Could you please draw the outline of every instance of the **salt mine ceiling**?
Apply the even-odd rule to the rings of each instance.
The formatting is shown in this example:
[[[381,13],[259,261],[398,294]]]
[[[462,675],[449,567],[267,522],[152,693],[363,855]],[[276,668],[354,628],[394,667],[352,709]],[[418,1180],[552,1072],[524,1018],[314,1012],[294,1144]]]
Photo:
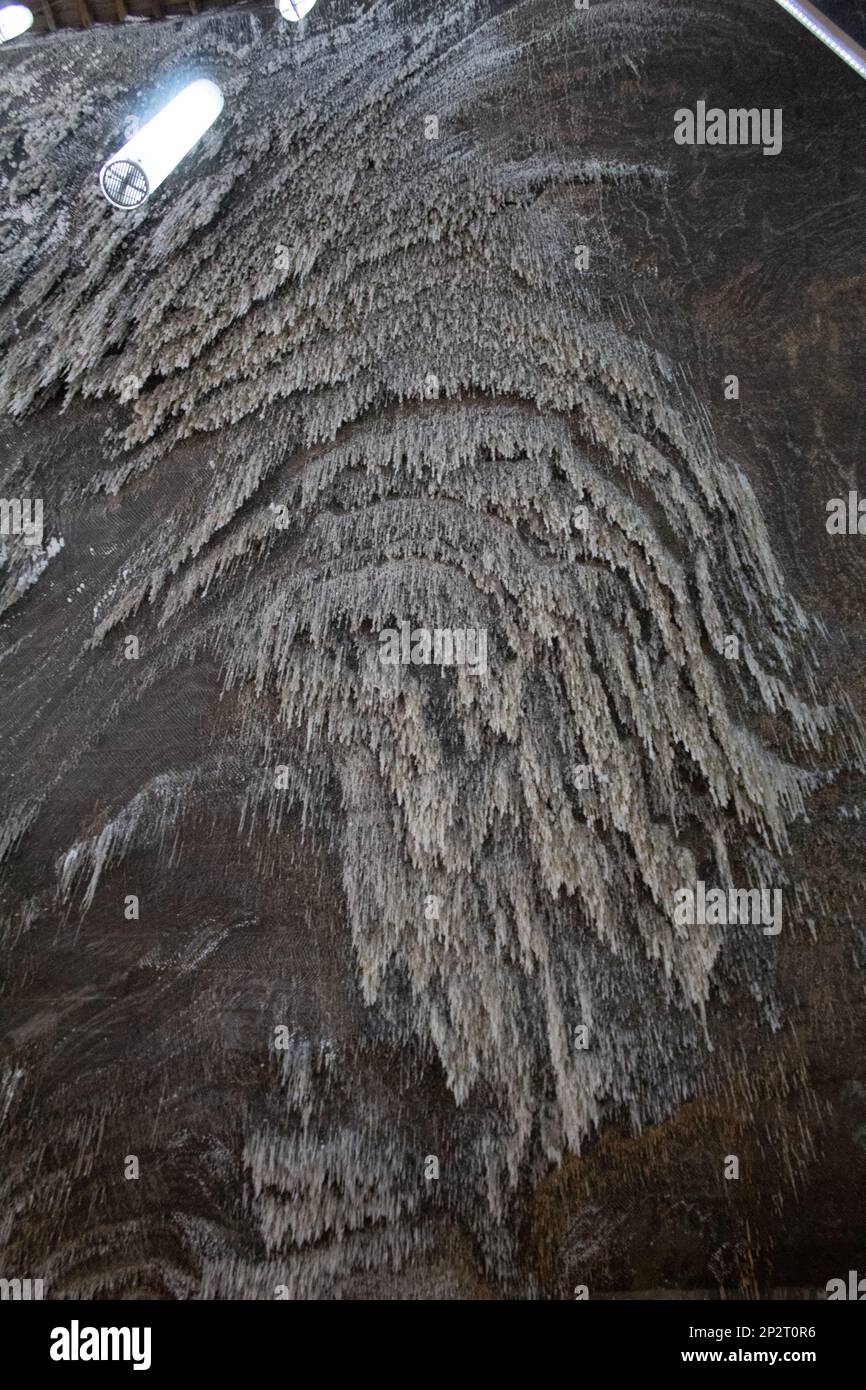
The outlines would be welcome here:
[[[336,1299],[813,1298],[856,1266],[866,1235],[863,858],[866,811],[863,147],[866,83],[773,0],[441,0],[321,0],[302,23],[284,23],[272,6],[40,0],[30,32],[0,47],[0,725],[4,777],[0,848],[0,1271],[43,1281],[46,1299]],[[863,6],[826,12],[862,40]]]

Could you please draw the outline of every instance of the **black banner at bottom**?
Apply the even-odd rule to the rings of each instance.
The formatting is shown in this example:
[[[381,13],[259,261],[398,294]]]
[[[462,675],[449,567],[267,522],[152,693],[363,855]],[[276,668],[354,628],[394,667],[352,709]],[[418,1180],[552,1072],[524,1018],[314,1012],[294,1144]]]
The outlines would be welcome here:
[[[328,1340],[316,1347],[317,1373],[334,1374],[337,1349],[357,1372],[361,1352],[368,1372],[375,1373],[374,1350],[399,1357],[402,1376],[416,1372],[455,1374],[458,1350],[450,1334],[455,1324],[425,1321],[420,1328],[410,1313],[389,1305],[386,1316],[372,1303],[211,1302],[0,1301],[4,1362],[54,1377],[95,1376],[103,1369],[158,1379],[182,1373],[253,1374],[280,1367],[288,1378],[298,1373],[285,1358],[289,1346],[309,1356],[315,1345],[309,1339],[319,1331],[341,1334],[339,1342]],[[593,1352],[608,1372],[635,1370],[663,1374],[676,1367],[731,1366],[810,1366],[824,1377],[856,1363],[864,1332],[864,1311],[835,1301],[702,1301],[670,1298],[657,1301],[612,1298],[524,1308],[525,1324],[514,1324],[515,1304],[507,1325],[499,1324],[495,1303],[480,1303],[468,1318],[466,1305],[453,1311],[466,1347],[478,1346],[488,1375],[499,1355],[508,1356],[507,1370],[513,1373],[515,1353],[538,1361],[542,1334],[545,1360],[561,1346],[588,1368]],[[466,1351],[458,1353],[466,1371]]]

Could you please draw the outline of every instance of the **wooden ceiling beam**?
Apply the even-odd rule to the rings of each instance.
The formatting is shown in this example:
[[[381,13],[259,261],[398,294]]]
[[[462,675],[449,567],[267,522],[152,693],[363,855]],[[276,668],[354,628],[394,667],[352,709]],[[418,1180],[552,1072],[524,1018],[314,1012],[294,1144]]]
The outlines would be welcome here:
[[[62,12],[59,19],[51,0],[38,0],[38,5],[29,0],[35,10],[40,13],[46,30],[53,32],[57,31],[59,27],[74,24],[72,17],[66,20]],[[97,22],[108,17],[103,14],[104,5],[98,3],[94,9],[90,0],[76,0],[78,27],[89,28]],[[223,8],[229,0],[185,0],[189,11],[194,16],[200,15],[206,7]],[[117,23],[124,23],[130,15],[129,0],[113,0],[113,6]],[[148,7],[152,19],[162,21],[165,17],[165,0],[149,0]]]

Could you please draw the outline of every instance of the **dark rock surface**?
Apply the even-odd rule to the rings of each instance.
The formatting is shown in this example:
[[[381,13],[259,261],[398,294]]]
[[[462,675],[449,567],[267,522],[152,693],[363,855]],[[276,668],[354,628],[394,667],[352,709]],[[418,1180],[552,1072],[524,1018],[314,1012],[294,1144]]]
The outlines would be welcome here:
[[[826,502],[863,484],[863,82],[773,5],[734,0],[610,0],[582,13],[566,1],[321,4],[301,31],[269,11],[43,37],[2,54],[2,496],[44,498],[44,545],[4,538],[0,722],[5,768],[2,844],[2,1272],[45,1279],[48,1297],[562,1298],[618,1292],[816,1292],[863,1258],[866,1130],[863,981],[863,536],[827,534]],[[111,211],[94,180],[101,160],[188,78],[205,73],[222,85],[226,109],[194,154],[138,212]],[[400,623],[488,631],[487,671],[382,666],[378,633]],[[677,146],[673,112],[697,104],[783,109],[784,149]],[[783,927],[675,925],[673,895],[693,882],[783,889]]]

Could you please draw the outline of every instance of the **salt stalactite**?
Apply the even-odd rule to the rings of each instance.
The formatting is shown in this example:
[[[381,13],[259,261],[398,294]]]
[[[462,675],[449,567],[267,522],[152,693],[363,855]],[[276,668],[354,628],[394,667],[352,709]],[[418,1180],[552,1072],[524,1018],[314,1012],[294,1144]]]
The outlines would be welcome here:
[[[617,227],[603,217],[642,188],[664,195],[665,167],[559,147],[527,72],[555,51],[606,52],[615,10],[592,20],[553,5],[539,30],[531,7],[449,3],[407,31],[398,4],[381,4],[331,33],[257,35],[244,17],[217,17],[192,29],[81,36],[76,64],[60,67],[49,42],[16,57],[1,103],[22,152],[5,185],[17,229],[2,318],[1,404],[19,422],[60,392],[66,412],[97,410],[104,436],[75,495],[126,528],[93,596],[70,620],[69,667],[111,722],[160,678],[188,662],[217,662],[240,715],[232,757],[248,774],[223,778],[214,752],[189,771],[160,773],[62,848],[56,891],[86,912],[107,866],[156,841],[213,788],[235,802],[240,836],[265,827],[273,845],[256,871],[277,880],[287,817],[336,856],[354,955],[348,962],[379,1042],[438,1066],[457,1108],[486,1095],[490,1114],[470,1135],[466,1202],[489,1267],[507,1268],[504,1223],[521,1175],[579,1151],[610,1114],[641,1127],[691,1094],[712,1041],[712,987],[729,972],[752,979],[767,1031],[778,1025],[771,940],[673,924],[674,891],[696,880],[782,882],[792,823],[803,815],[838,717],[831,697],[818,699],[810,619],[792,597],[746,476],[720,453],[679,366],[640,333],[640,288],[620,288],[629,313],[613,314],[606,276],[572,271],[574,232],[599,241],[615,282],[626,279]],[[183,1227],[202,1260],[204,1296],[289,1285],[294,1296],[318,1293],[345,1268],[397,1270],[435,1239],[405,1178],[411,1155],[364,1114],[331,1111],[353,1063],[314,1039],[273,1071],[279,1104],[243,1138],[247,1199],[264,1249],[215,1258],[205,1227]],[[99,150],[110,148],[133,84],[174,75],[194,52],[226,92],[225,112],[194,160],[138,213],[121,218],[91,196]],[[486,629],[489,673],[381,665],[379,633],[405,620],[427,627]],[[522,104],[539,128],[499,151],[479,112]],[[19,767],[6,845],[11,854],[40,811]],[[118,673],[117,642],[138,627],[148,632],[148,661]],[[439,114],[440,140],[424,140],[426,112]],[[61,725],[45,739],[63,768]],[[863,757],[856,729],[838,758]],[[739,639],[741,659],[725,661],[726,637]],[[574,1048],[578,1026],[589,1029],[589,1050]],[[45,477],[48,506],[65,483]]]
[[[164,837],[176,818],[178,809],[188,800],[190,779],[162,776],[136,794],[128,806],[105,824],[98,835],[70,847],[63,855],[58,874],[60,895],[70,897],[77,879],[86,872],[90,874],[82,899],[82,907],[85,911],[92,904],[102,873],[110,862],[123,858],[130,845],[145,843],[151,837]]]

